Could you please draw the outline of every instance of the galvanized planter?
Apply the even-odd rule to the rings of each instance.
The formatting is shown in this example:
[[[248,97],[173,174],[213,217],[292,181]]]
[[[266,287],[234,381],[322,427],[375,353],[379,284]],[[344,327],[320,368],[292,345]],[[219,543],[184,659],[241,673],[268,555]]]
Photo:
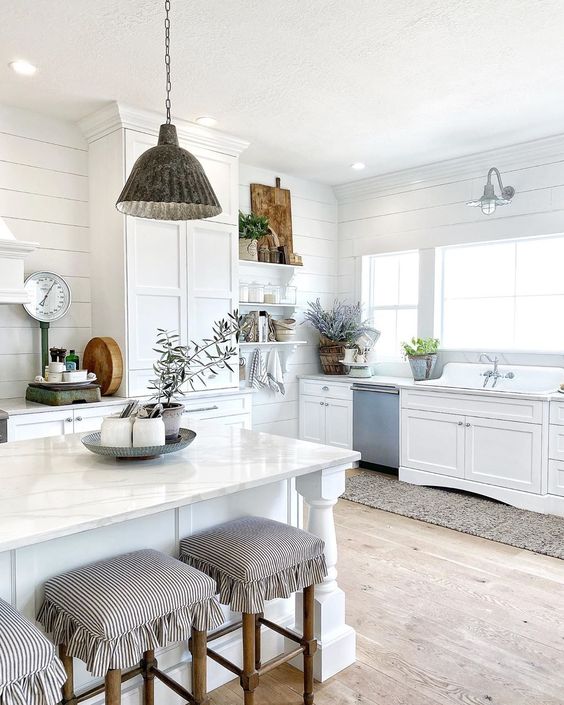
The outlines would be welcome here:
[[[436,364],[437,358],[437,354],[426,354],[428,355],[408,356],[408,360],[411,368],[413,377],[415,381],[421,381],[430,379]]]

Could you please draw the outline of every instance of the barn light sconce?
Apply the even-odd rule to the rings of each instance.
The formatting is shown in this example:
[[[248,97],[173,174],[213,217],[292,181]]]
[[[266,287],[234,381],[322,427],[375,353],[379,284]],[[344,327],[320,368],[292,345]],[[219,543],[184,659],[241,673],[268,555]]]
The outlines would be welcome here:
[[[497,168],[493,167],[489,169],[487,176],[487,182],[484,188],[484,192],[482,196],[479,200],[469,201],[466,205],[474,207],[480,207],[484,214],[489,215],[495,212],[496,207],[509,204],[515,194],[515,189],[510,186],[503,186],[500,173]],[[492,181],[492,174],[495,174],[499,183],[500,195],[496,195]]]

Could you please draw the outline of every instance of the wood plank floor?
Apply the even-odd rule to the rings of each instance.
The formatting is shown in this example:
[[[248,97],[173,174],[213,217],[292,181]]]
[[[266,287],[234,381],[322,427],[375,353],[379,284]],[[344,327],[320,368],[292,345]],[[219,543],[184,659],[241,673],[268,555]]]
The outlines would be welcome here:
[[[564,561],[543,556],[341,500],[335,509],[339,548],[339,583],[348,595],[348,621],[358,633],[358,663],[323,684],[317,684],[316,705],[564,705]],[[296,705],[300,703],[301,673],[285,665],[263,678],[256,696],[257,705]],[[243,701],[236,681],[212,693],[213,705],[237,705]]]

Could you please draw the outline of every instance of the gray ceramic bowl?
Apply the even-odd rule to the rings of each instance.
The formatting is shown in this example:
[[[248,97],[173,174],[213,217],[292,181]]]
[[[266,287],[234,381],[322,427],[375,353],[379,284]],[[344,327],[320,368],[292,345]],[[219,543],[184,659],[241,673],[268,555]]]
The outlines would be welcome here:
[[[179,439],[167,442],[164,446],[134,447],[111,447],[101,445],[101,432],[95,432],[85,435],[81,440],[84,446],[93,453],[118,459],[124,459],[141,460],[155,458],[161,455],[176,452],[183,449],[192,443],[197,434],[192,430],[181,428]]]

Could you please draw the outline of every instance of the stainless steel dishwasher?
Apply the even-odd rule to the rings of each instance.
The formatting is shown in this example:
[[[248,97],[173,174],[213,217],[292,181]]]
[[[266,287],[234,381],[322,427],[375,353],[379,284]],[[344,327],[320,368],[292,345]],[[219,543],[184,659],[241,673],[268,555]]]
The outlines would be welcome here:
[[[399,389],[393,385],[383,384],[367,384],[357,383],[352,386],[353,394],[353,448],[361,453],[362,457],[360,465],[367,468],[388,471],[393,470],[397,471],[399,467]]]

